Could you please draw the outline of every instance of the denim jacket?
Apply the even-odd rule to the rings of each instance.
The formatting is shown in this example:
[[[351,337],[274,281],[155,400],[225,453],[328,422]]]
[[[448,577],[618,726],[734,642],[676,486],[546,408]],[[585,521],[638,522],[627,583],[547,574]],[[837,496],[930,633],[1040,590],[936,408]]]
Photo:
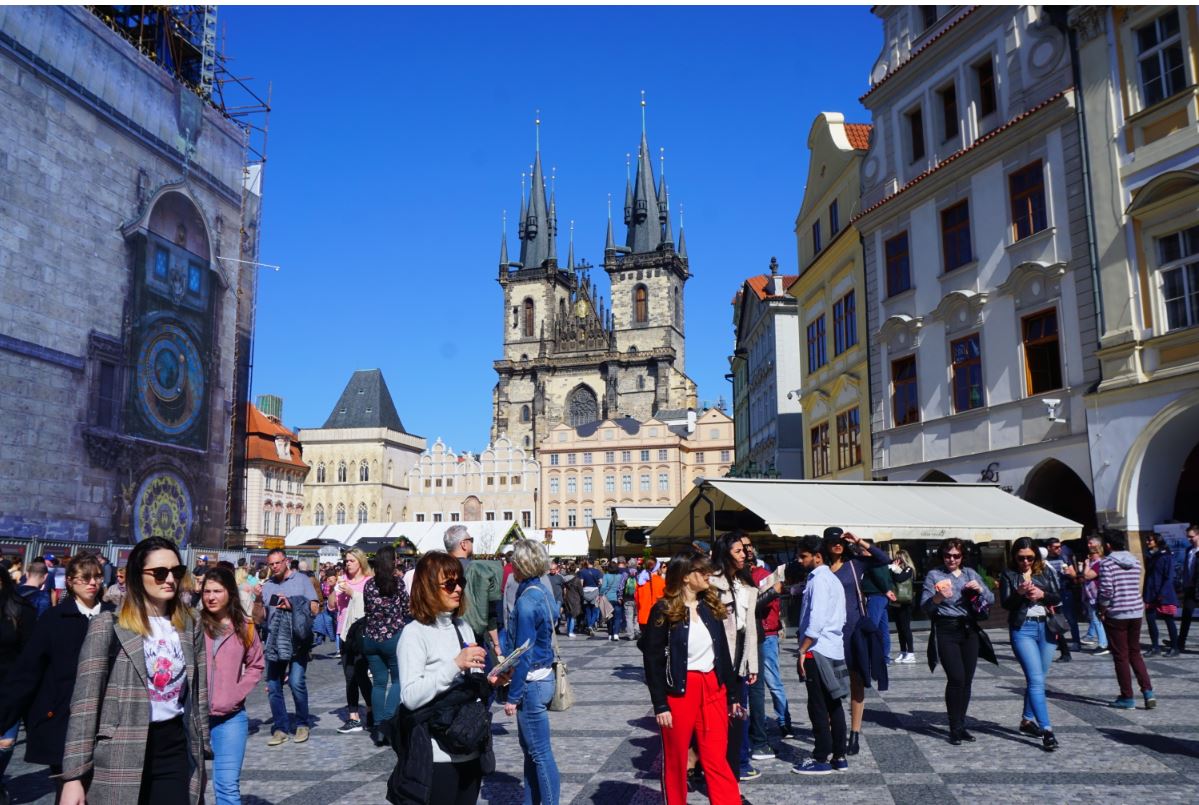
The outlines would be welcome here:
[[[527,675],[533,671],[552,667],[554,659],[553,633],[558,614],[558,608],[552,597],[545,589],[540,578],[534,577],[521,582],[518,587],[516,603],[513,613],[512,648],[518,647],[529,639],[531,648],[517,660],[511,680],[508,695],[508,703],[519,704],[524,696]]]
[[[1000,603],[1008,613],[1009,630],[1019,630],[1025,622],[1029,607],[1036,605],[1017,590],[1023,579],[1016,571],[1008,569],[1003,571],[1000,577]],[[1058,581],[1058,573],[1047,566],[1042,574],[1032,576],[1032,581],[1035,586],[1044,592],[1044,598],[1035,603],[1048,608],[1061,604],[1061,593]]]

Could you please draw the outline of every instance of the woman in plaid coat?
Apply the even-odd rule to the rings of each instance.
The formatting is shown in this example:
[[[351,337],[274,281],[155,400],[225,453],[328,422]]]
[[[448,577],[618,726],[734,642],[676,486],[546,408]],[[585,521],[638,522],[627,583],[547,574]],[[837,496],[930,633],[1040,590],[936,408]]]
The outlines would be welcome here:
[[[127,566],[125,599],[116,618],[105,612],[92,620],[81,650],[63,760],[61,805],[131,805],[135,803],[201,803],[205,785],[204,757],[211,754],[208,729],[208,698],[204,635],[200,624],[179,598],[185,569],[174,543],[154,536],[139,543],[132,551]]]

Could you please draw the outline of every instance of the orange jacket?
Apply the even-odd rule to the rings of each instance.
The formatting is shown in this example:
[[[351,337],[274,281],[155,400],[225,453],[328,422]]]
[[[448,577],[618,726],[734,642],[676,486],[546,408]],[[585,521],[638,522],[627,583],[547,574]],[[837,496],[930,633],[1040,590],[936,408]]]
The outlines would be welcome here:
[[[651,573],[649,581],[637,587],[635,598],[637,606],[637,616],[639,624],[643,626],[647,623],[650,612],[654,604],[664,596],[665,582],[663,577],[656,573]]]

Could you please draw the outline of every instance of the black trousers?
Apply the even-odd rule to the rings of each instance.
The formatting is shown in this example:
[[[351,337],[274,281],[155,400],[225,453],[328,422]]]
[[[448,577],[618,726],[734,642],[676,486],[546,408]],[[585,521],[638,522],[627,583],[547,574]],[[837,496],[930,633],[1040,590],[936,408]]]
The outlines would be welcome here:
[[[188,753],[187,738],[182,716],[167,721],[151,723],[148,729],[145,758],[138,801],[139,805],[158,805],[162,803],[185,803],[189,801],[190,760]]]
[[[432,764],[432,777],[429,802],[435,805],[476,805],[481,787],[482,771],[479,759],[458,763],[440,762]]]
[[[361,693],[362,700],[369,709],[371,704],[372,683],[368,673],[368,663],[363,655],[353,654],[353,660],[349,660],[347,650],[343,648],[342,666],[346,685],[346,694],[347,706],[352,710],[359,707],[359,693]]]
[[[804,660],[804,679],[807,691],[807,709],[812,725],[814,740],[813,759],[819,762],[826,762],[831,758],[841,758],[845,756],[847,744],[847,729],[842,699],[832,697],[824,683],[815,659],[809,658]]]
[[[976,630],[963,619],[938,619],[935,624],[938,659],[946,674],[945,701],[951,732],[964,728],[971,695],[971,687],[977,664],[979,651],[979,640]]]
[[[911,623],[913,606],[911,602],[892,605],[890,609],[892,619],[896,624],[900,653],[914,653],[913,638]]]
[[[1181,620],[1177,644],[1180,649],[1184,647],[1188,636],[1193,616],[1193,609],[1199,604],[1196,600],[1195,594],[1192,592],[1184,592],[1182,606]]]

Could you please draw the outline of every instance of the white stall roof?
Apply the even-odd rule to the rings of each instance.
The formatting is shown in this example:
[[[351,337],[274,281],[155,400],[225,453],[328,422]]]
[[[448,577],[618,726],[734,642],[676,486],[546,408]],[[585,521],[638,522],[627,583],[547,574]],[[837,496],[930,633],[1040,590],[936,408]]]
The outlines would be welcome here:
[[[616,521],[621,528],[652,528],[658,526],[666,516],[672,512],[674,507],[670,506],[619,506],[612,509],[612,519]]]
[[[586,557],[589,552],[591,529],[551,528],[551,540],[546,546],[547,552],[550,556],[573,557]],[[545,544],[545,529],[532,529],[524,533],[527,538]]]
[[[323,536],[323,534],[329,526],[319,526],[311,525],[309,526],[298,526],[286,535],[285,540],[285,545],[289,547],[300,545],[312,539],[321,538],[328,538]]]
[[[707,538],[711,531],[704,519],[710,507],[702,500],[691,510],[702,490],[718,512],[750,511],[765,521],[767,531],[781,538],[820,533],[831,524],[877,542],[892,540],[936,540],[953,537],[972,542],[1005,541],[1020,537],[1073,539],[1080,536],[1082,525],[1028,502],[989,484],[723,479],[705,480],[696,486],[653,531],[653,538],[687,538],[693,515],[695,538]]]

